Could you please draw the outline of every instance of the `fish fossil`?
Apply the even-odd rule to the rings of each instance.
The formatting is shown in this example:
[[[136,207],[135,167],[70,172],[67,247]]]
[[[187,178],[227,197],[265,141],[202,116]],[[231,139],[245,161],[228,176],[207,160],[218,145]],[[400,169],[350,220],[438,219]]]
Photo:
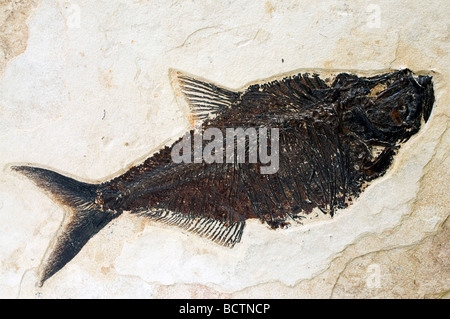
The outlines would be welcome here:
[[[315,74],[300,74],[261,84],[252,85],[238,93],[173,70],[174,84],[183,94],[190,107],[192,119],[202,124],[199,128],[191,130],[170,146],[165,147],[122,175],[100,184],[84,183],[43,168],[13,165],[12,169],[26,176],[46,191],[53,200],[67,207],[69,213],[41,270],[40,285],[67,264],[98,231],[125,211],[191,231],[225,246],[233,247],[240,240],[247,219],[257,218],[272,228],[286,227],[293,220],[300,221],[315,209],[333,216],[337,209],[343,209],[353,202],[370,182],[385,173],[399,147],[420,129],[422,123],[428,120],[435,101],[431,76],[415,75],[407,69],[366,77],[343,73],[324,79]],[[263,162],[239,160],[229,155],[226,161],[208,161],[194,157],[199,148],[192,141],[197,139],[213,128],[214,135],[224,134],[231,128],[244,131],[244,156],[250,157],[256,146],[250,144],[250,129],[259,138],[263,137],[262,128],[276,128],[269,141],[258,149],[273,147],[271,157],[277,161],[276,172],[262,174]],[[223,154],[224,150],[237,151],[237,146],[229,148],[218,139],[209,150],[211,155]],[[185,159],[174,161],[174,155]]]

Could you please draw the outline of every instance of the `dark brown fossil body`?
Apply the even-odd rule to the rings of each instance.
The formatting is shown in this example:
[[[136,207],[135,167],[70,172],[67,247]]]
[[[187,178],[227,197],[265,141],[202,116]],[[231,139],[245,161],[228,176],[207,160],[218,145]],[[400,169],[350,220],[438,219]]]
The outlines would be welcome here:
[[[183,74],[178,74],[178,83],[187,100],[196,119],[203,121],[202,130],[214,127],[225,133],[226,128],[253,128],[258,127],[279,128],[279,170],[274,174],[260,174],[260,163],[225,162],[221,163],[175,163],[171,157],[172,146],[163,148],[140,165],[133,167],[123,175],[98,185],[83,183],[45,169],[26,166],[16,166],[12,168],[32,179],[36,184],[49,192],[53,199],[70,208],[70,214],[42,270],[41,284],[74,257],[89,239],[110,221],[125,211],[170,224],[176,225],[227,246],[232,246],[240,240],[246,219],[257,218],[274,228],[286,226],[290,220],[299,220],[316,208],[331,216],[339,209],[344,208],[356,198],[370,181],[384,174],[389,167],[398,148],[420,129],[421,123],[428,120],[434,101],[433,84],[430,76],[415,76],[408,69],[369,77],[361,77],[343,72],[326,82],[317,75],[301,74],[264,84],[251,86],[241,92],[234,92]],[[195,139],[193,130],[186,134]]]

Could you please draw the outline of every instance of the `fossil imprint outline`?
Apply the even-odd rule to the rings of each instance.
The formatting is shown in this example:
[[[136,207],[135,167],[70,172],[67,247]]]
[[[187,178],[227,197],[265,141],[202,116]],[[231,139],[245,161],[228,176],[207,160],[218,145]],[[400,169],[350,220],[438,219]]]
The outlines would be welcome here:
[[[202,125],[190,130],[170,146],[166,146],[123,174],[100,184],[85,183],[47,169],[31,166],[12,166],[13,170],[25,175],[46,192],[56,202],[66,207],[68,215],[40,270],[39,286],[73,259],[86,243],[107,224],[125,211],[150,219],[179,227],[207,238],[223,246],[232,247],[240,241],[247,219],[256,218],[273,229],[286,227],[291,221],[300,221],[315,209],[331,216],[339,209],[344,209],[354,201],[371,181],[385,174],[399,148],[428,121],[434,102],[433,78],[427,75],[416,75],[407,68],[366,77],[344,72],[323,79],[317,74],[302,73],[250,86],[239,91],[234,91],[178,71],[171,71],[174,88],[181,91],[189,106],[191,119]],[[249,160],[259,144],[251,143],[252,134],[263,146],[277,162],[276,172],[264,173],[264,162]],[[200,137],[208,145],[199,154],[212,156],[216,161],[194,156],[199,149],[193,142]],[[228,144],[216,136],[224,134],[233,128],[237,144]],[[226,150],[239,155],[223,161],[217,160]],[[269,138],[260,132],[262,128],[273,129]],[[209,138],[203,139],[205,132]],[[179,156],[174,162],[174,154]]]

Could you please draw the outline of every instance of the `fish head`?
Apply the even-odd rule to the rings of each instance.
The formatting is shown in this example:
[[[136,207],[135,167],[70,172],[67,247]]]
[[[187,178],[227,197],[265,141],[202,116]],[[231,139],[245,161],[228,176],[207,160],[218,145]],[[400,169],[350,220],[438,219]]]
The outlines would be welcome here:
[[[432,77],[428,76],[422,76],[415,77],[410,70],[405,69],[385,75],[362,79],[353,84],[354,88],[347,91],[348,97],[345,101],[343,121],[344,127],[365,141],[374,141],[384,143],[395,144],[405,141],[419,130],[423,122],[427,122],[430,116],[434,101],[434,95]]]

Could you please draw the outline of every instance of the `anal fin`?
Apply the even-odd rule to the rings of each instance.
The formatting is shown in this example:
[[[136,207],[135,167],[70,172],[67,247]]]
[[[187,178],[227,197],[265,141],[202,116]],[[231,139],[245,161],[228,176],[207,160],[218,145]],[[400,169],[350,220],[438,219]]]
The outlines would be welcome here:
[[[204,217],[197,217],[189,216],[176,212],[165,209],[159,209],[158,208],[151,210],[138,213],[138,215],[169,225],[173,225],[181,228],[205,238],[206,238],[220,245],[232,248],[236,243],[240,242],[245,225],[245,221],[239,221],[232,223],[228,223],[215,219]]]

